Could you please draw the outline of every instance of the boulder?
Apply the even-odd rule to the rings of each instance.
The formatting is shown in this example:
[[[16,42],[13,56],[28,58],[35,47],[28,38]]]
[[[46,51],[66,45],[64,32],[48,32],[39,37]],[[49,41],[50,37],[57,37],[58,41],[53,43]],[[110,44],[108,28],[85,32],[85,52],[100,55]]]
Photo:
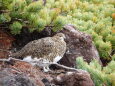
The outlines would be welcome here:
[[[98,60],[101,65],[101,63],[100,58],[97,50],[95,46],[92,41],[92,37],[90,35],[83,32],[80,32],[78,29],[71,25],[66,25],[62,31],[59,31],[65,34],[66,38],[65,40],[67,44],[67,48],[66,52],[64,56],[60,61],[61,64],[71,67],[75,67],[76,65],[76,58],[79,57],[83,57],[84,60],[89,63],[89,61],[90,63],[92,59],[94,59]]]

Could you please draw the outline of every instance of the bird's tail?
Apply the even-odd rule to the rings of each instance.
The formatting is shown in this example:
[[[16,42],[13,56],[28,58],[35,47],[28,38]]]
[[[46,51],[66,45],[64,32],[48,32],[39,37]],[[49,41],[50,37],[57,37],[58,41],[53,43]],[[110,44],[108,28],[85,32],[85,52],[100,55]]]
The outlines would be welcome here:
[[[19,51],[15,53],[11,53],[10,57],[16,58],[19,59],[23,59],[23,53],[20,51]]]

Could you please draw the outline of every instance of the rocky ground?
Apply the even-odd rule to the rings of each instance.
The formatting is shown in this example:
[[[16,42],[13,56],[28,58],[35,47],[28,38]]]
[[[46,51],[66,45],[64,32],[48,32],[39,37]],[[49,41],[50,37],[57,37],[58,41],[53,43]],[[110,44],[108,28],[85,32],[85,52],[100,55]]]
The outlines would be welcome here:
[[[66,71],[63,69],[56,69],[51,71],[53,72],[50,72],[44,73],[40,68],[36,66],[32,66],[32,65],[26,62],[18,60],[14,60],[12,59],[8,61],[0,61],[0,86],[94,86],[94,84],[90,77],[90,74],[87,72],[82,70],[76,71]]]

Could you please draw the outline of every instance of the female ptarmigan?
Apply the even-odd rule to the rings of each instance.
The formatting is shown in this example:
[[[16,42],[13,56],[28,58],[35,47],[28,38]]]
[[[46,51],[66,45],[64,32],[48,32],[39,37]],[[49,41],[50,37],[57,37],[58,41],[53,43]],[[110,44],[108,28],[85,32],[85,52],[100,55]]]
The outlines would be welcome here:
[[[52,37],[40,38],[42,39],[35,40],[30,42],[26,45],[19,51],[15,53],[12,54],[12,57],[20,57],[25,58],[23,57],[31,56],[32,58],[36,58],[35,57],[39,59],[40,58],[42,58],[50,61],[51,62],[58,62],[63,56],[66,50],[66,42],[64,41],[65,35],[62,33],[58,33]]]

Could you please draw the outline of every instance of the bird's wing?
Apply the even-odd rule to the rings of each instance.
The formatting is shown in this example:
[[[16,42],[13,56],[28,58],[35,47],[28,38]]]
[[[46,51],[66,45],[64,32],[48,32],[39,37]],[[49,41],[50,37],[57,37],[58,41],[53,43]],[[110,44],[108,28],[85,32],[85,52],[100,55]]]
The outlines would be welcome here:
[[[35,49],[36,45],[36,42],[40,43],[39,42],[42,40],[36,40],[32,41],[27,44],[20,50],[15,53],[12,54],[12,56],[17,57],[23,57],[31,55]]]
[[[47,57],[52,51],[53,53],[53,51],[55,47],[55,42],[50,38],[52,37],[48,37],[44,38],[37,40],[31,42],[33,43],[28,44],[27,48],[30,44],[31,44],[31,49],[30,47],[31,51],[32,55],[34,55],[34,57],[42,58],[42,57],[46,56]],[[30,52],[30,50],[26,52],[30,53],[28,52]],[[25,47],[26,47],[26,46],[25,45]]]
[[[31,42],[30,42],[26,45],[19,51],[14,54],[14,56],[20,57],[31,56],[41,58],[45,56],[47,56],[52,52],[55,47],[53,46],[55,46],[55,42],[50,38],[52,37],[45,37],[47,38],[38,39],[40,40],[35,40]]]

